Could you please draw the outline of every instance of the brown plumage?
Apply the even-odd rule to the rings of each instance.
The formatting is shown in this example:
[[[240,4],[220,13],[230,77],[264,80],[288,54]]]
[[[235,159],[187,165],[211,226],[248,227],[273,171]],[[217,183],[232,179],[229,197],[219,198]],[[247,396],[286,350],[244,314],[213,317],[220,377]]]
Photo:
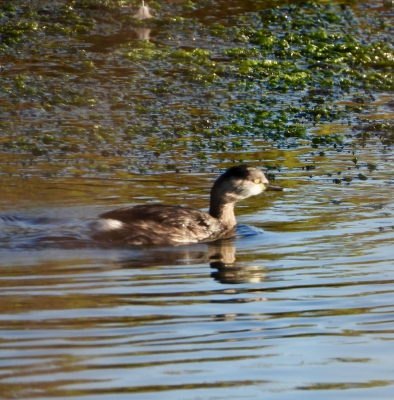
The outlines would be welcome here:
[[[271,186],[262,171],[256,168],[241,165],[230,168],[216,180],[211,190],[210,205],[209,213],[187,207],[163,205],[142,205],[110,211],[100,215],[101,221],[101,228],[92,236],[96,239],[138,245],[177,245],[190,243],[211,241],[230,236],[234,233],[236,222],[234,212],[234,205],[238,201],[260,193],[266,189],[281,190],[281,188]]]

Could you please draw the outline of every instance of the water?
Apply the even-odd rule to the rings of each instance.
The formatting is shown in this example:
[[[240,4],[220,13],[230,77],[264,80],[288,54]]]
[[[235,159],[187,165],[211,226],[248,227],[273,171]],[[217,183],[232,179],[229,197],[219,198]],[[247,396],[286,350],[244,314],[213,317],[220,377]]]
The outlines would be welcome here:
[[[344,7],[321,9],[310,4],[296,15],[295,36],[324,27],[328,34],[351,35],[364,48],[365,63],[337,59],[341,68],[316,68],[323,54],[303,53],[303,43],[291,42],[298,54],[293,64],[316,78],[303,89],[279,81],[267,88],[265,75],[238,66],[253,58],[292,62],[284,42],[263,54],[240,54],[239,58],[223,57],[223,50],[235,47],[248,50],[257,46],[247,27],[261,28],[260,18],[268,20],[267,1],[196,1],[194,6],[163,2],[159,17],[191,16],[196,20],[174,20],[140,29],[122,22],[129,10],[97,9],[82,1],[66,8],[52,2],[18,0],[0,7],[6,29],[1,32],[0,226],[0,399],[74,399],[89,400],[158,399],[185,400],[208,399],[393,399],[394,286],[394,164],[392,132],[356,129],[373,121],[392,121],[392,30],[393,10],[389,3],[357,2]],[[256,196],[238,204],[236,237],[214,243],[164,248],[131,248],[94,242],[90,237],[90,225],[100,213],[126,205],[161,202],[207,209],[210,188],[220,169],[241,162],[263,167],[287,191]],[[328,142],[315,146],[310,136],[287,139],[280,130],[292,123],[305,126],[309,135],[342,135],[344,143]],[[173,50],[211,49],[213,57],[201,55],[190,61],[148,51],[162,49],[162,44]],[[282,40],[294,15],[276,10],[279,19],[269,22],[269,31]],[[305,112],[319,106],[331,111],[330,118]],[[121,47],[141,35],[151,42]],[[364,47],[381,41],[383,51]],[[332,79],[332,89],[318,90]],[[337,27],[334,22],[337,14],[343,19]],[[286,79],[295,79],[289,66]],[[134,49],[134,58],[124,55]]]
[[[283,186],[294,186],[290,191],[247,199],[237,209],[239,224],[236,238],[216,243],[154,249],[104,248],[89,241],[82,233],[94,216],[118,201],[116,197],[107,200],[111,205],[71,204],[67,207],[48,207],[25,208],[18,218],[3,215],[1,262],[0,371],[2,398],[144,399],[255,398],[293,399],[298,398],[391,398],[393,364],[390,348],[393,339],[394,239],[392,172],[388,167],[393,158],[390,152],[386,163],[366,181],[356,181],[348,185],[337,185],[323,175],[308,181],[301,171],[284,173]],[[72,232],[64,241],[52,240],[55,232]],[[191,206],[206,201],[206,194],[194,197]],[[177,174],[175,181],[182,181],[191,177]],[[83,192],[98,191],[87,183]],[[37,192],[51,190],[43,184]],[[195,176],[197,187],[203,178]],[[166,189],[169,196],[175,187]],[[52,238],[44,237],[50,230]]]

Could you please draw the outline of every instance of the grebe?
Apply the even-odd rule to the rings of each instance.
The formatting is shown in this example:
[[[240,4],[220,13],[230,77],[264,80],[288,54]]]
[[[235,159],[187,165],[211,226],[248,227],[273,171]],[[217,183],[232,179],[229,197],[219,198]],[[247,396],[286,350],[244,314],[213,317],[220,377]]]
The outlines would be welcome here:
[[[209,213],[187,207],[163,205],[141,205],[114,210],[99,215],[100,220],[99,229],[93,236],[94,239],[133,245],[177,245],[200,242],[206,242],[231,236],[235,232],[236,223],[234,208],[236,202],[261,193],[265,190],[284,190],[280,187],[271,185],[262,171],[257,168],[244,165],[238,165],[230,168],[216,180],[211,190]]]

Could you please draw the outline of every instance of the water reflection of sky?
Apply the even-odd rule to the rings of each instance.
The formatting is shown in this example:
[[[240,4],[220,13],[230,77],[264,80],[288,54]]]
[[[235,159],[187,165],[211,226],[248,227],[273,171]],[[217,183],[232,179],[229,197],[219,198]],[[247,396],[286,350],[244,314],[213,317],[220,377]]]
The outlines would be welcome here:
[[[207,396],[259,397],[263,393],[276,398],[330,396],[348,397],[350,392],[387,398],[391,392],[391,359],[387,347],[392,336],[393,242],[393,202],[389,170],[384,170],[384,179],[373,179],[340,186],[328,181],[297,182],[292,191],[245,200],[237,210],[240,223],[235,239],[214,243],[159,249],[98,248],[86,242],[50,242],[36,240],[48,227],[75,234],[86,227],[85,222],[108,206],[93,206],[25,209],[20,218],[26,222],[21,229],[15,228],[15,221],[2,222],[2,240],[7,233],[15,247],[1,250],[1,352],[2,384],[8,392],[33,398],[36,392],[58,397],[66,394],[73,397],[122,398],[123,391],[141,398],[164,397],[188,399]],[[283,173],[283,185],[297,175],[293,171]],[[120,197],[109,197],[109,203],[117,202]],[[170,193],[178,186],[164,187]],[[200,203],[197,195],[192,202]]]

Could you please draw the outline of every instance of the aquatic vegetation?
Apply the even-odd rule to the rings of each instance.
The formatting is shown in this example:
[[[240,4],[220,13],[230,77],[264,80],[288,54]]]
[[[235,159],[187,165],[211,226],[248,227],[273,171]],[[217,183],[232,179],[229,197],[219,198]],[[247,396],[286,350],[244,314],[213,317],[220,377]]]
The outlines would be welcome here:
[[[357,125],[353,127],[353,131],[357,132],[357,137],[364,141],[364,142],[369,139],[373,137],[378,137],[384,146],[392,146],[394,143],[394,124],[392,120],[388,121],[377,121],[369,122]]]
[[[55,5],[45,1],[26,5],[21,1],[0,5],[0,14],[4,17],[0,23],[2,68],[4,72],[0,78],[0,104],[3,116],[0,122],[0,153],[33,156],[38,163],[46,161],[68,172],[68,162],[78,163],[78,174],[91,171],[91,159],[105,157],[106,161],[97,165],[95,172],[116,173],[145,171],[176,170],[210,167],[220,158],[220,163],[251,158],[263,148],[319,148],[317,155],[327,157],[328,150],[344,145],[357,118],[368,113],[375,104],[379,91],[393,93],[394,50],[390,41],[394,28],[389,22],[380,24],[384,9],[374,14],[357,12],[357,7],[329,5],[309,2],[265,9],[261,1],[260,11],[229,15],[217,12],[206,22],[202,11],[212,6],[211,2],[199,1],[174,4],[148,3],[156,18],[135,19],[135,15],[142,3],[138,1],[76,0]],[[377,134],[388,147],[393,141],[392,125],[383,127],[363,125],[357,132],[357,139],[366,142]],[[343,132],[317,134],[316,127],[335,122],[343,124]]]

